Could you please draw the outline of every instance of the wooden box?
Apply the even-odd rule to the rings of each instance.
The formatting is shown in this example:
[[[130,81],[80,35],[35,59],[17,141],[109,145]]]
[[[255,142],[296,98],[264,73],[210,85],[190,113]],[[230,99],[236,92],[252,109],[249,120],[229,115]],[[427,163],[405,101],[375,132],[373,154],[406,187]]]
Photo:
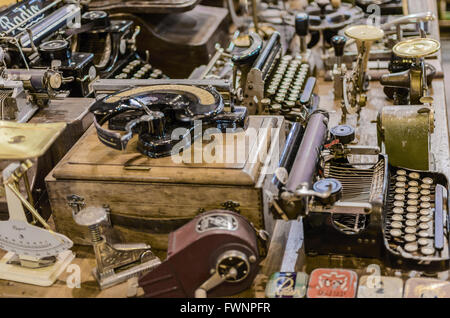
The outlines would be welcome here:
[[[138,153],[136,149],[137,137],[133,138],[124,152],[109,148],[99,142],[94,127],[90,128],[71,150],[47,176],[46,183],[57,231],[66,235],[77,244],[91,244],[87,229],[75,224],[67,197],[73,195],[82,196],[86,205],[108,205],[110,212],[110,220],[116,233],[127,242],[141,242],[146,243],[157,249],[166,249],[168,234],[203,211],[238,205],[236,209],[259,229],[264,228],[270,232],[273,227],[273,220],[269,212],[270,193],[273,186],[271,182],[285,139],[285,124],[282,116],[250,116],[247,130],[221,136],[217,135],[208,142],[200,138],[182,154],[185,159],[181,163],[171,157],[152,159]],[[218,162],[220,157],[220,151],[223,151],[223,158],[227,158],[225,163]],[[230,150],[235,152],[235,160],[230,160]],[[216,157],[207,157],[209,153]]]

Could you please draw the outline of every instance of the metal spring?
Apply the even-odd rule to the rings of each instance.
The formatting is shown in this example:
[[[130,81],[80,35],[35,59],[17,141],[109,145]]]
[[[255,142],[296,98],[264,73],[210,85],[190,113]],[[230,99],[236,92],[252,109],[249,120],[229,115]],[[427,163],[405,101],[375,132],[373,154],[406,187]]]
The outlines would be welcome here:
[[[88,228],[91,234],[91,238],[93,243],[96,243],[101,241],[102,239],[100,232],[100,229],[98,224],[94,224],[96,225],[89,226]]]

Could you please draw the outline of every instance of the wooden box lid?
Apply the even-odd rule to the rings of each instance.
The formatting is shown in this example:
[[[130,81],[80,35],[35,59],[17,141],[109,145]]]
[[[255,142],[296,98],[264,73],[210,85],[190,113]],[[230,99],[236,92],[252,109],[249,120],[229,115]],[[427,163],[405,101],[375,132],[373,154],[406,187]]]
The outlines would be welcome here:
[[[204,136],[202,141],[199,137],[195,143],[185,151],[176,157],[150,158],[138,152],[136,148],[137,135],[130,141],[125,151],[119,151],[105,146],[98,139],[93,125],[54,169],[49,175],[57,179],[111,181],[173,183],[207,184],[226,185],[240,185],[245,186],[254,185],[258,179],[262,167],[268,164],[268,157],[274,162],[278,162],[278,155],[267,155],[270,151],[279,154],[279,144],[280,128],[284,128],[284,121],[282,116],[250,116],[247,130],[238,132],[225,134],[221,137],[217,135],[210,139]],[[230,157],[230,152],[234,152],[234,158]]]

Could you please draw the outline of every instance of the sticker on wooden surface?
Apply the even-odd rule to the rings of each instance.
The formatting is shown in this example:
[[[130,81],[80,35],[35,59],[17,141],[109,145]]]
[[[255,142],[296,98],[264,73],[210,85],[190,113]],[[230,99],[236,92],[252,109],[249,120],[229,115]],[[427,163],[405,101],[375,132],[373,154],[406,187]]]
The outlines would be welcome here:
[[[356,295],[357,275],[354,271],[342,269],[326,269],[323,268],[314,270],[311,274],[307,292],[307,298],[354,298]]]
[[[450,298],[450,282],[429,278],[411,278],[406,281],[405,287],[404,298]]]
[[[304,298],[306,294],[308,278],[307,274],[303,272],[277,272],[272,274],[267,284],[265,293],[267,298]]]
[[[379,279],[374,279],[373,275],[365,275],[360,277],[357,298],[402,298],[403,294],[403,280],[396,277],[380,276],[376,277]]]

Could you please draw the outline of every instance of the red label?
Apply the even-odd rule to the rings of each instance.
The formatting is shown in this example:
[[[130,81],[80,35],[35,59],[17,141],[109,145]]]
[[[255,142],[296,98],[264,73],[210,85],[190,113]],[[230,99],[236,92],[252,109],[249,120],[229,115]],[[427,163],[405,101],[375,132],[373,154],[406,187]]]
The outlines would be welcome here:
[[[316,269],[311,274],[307,294],[307,298],[354,298],[356,295],[357,275],[354,271],[342,269]]]

